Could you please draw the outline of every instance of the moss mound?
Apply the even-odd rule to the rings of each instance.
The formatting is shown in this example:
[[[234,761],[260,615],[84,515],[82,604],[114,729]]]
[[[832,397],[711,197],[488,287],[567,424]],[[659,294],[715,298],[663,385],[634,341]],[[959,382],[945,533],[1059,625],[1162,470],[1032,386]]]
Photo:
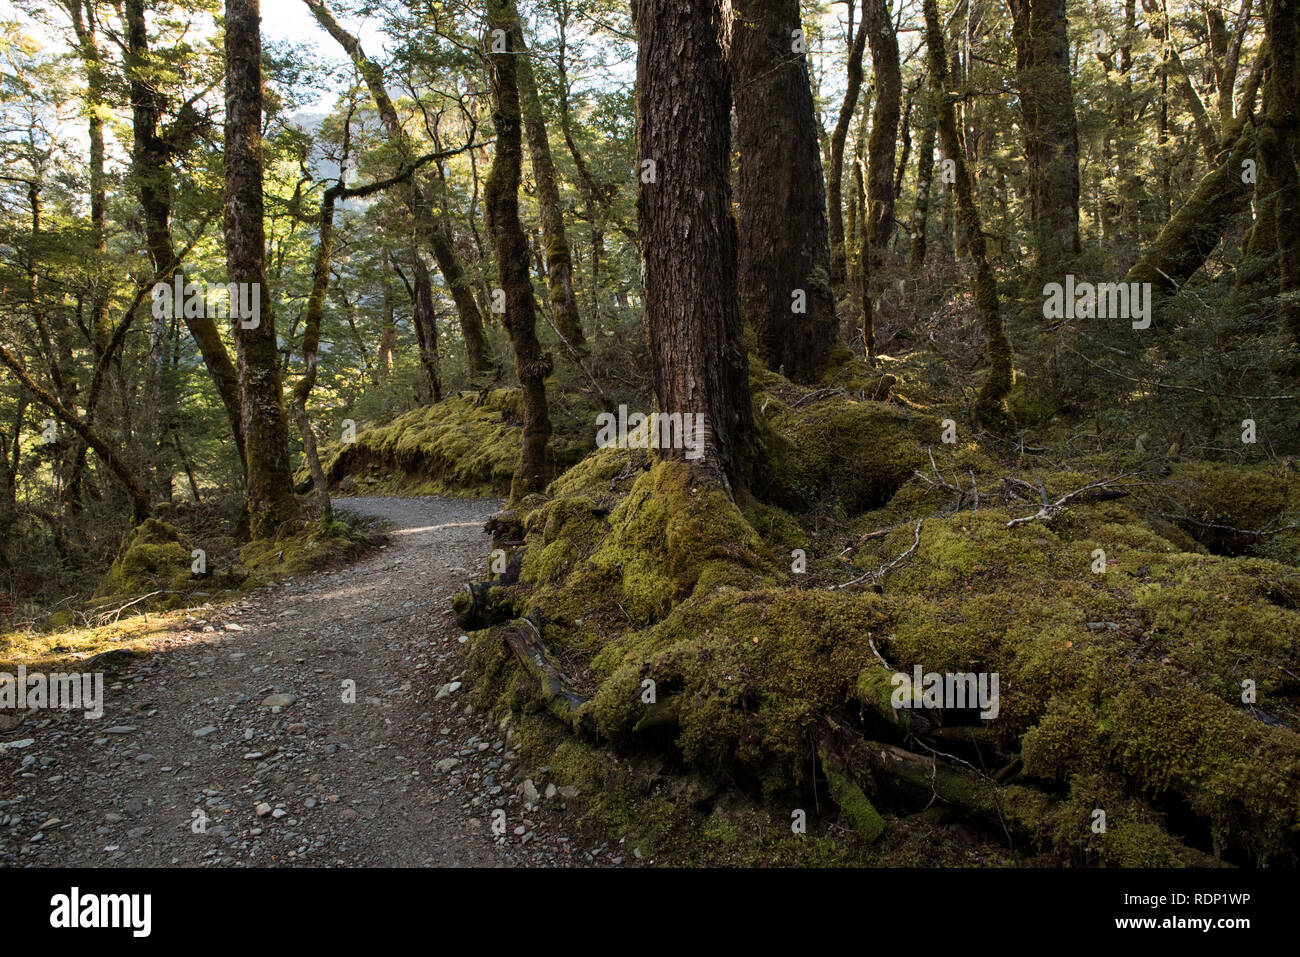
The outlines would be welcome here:
[[[852,514],[883,505],[926,459],[925,442],[938,443],[941,434],[938,420],[879,401],[861,401],[834,395],[800,405],[787,404],[767,394],[758,403],[765,421],[764,436],[770,469],[768,483],[756,489],[759,496],[781,507],[803,512],[828,499],[844,512]]]
[[[302,520],[283,524],[274,538],[254,540],[240,550],[240,562],[249,574],[253,583],[308,572],[338,561],[349,559],[379,538],[358,528],[355,523],[335,519],[327,523]]]
[[[137,596],[153,591],[179,593],[168,597],[183,602],[183,598],[194,586],[192,542],[174,526],[154,518],[149,518],[126,534],[115,559],[96,590],[95,597],[124,596]]]
[[[347,493],[355,489],[375,493],[506,495],[518,460],[522,437],[521,395],[518,389],[498,389],[483,393],[464,393],[407,413],[386,424],[358,431],[354,443],[332,444],[320,454],[327,479]],[[559,471],[577,462],[594,442],[593,418],[580,409],[555,415],[554,434],[548,448],[552,467]],[[309,488],[310,478],[304,468],[296,478],[301,489]]]

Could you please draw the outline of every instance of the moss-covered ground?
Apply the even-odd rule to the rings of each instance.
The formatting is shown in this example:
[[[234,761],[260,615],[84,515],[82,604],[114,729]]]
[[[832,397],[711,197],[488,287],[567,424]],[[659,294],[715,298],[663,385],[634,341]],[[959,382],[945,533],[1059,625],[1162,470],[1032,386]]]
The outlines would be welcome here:
[[[582,813],[656,859],[678,863],[1054,864],[1167,865],[1295,863],[1300,846],[1300,608],[1300,487],[1286,461],[1209,462],[1147,451],[1102,454],[1030,436],[1012,442],[971,429],[924,356],[879,365],[844,360],[815,388],[798,387],[771,373],[754,373],[753,384],[767,478],[734,498],[687,467],[634,450],[592,451],[498,522],[500,547],[524,550],[517,582],[490,591],[496,626],[472,633],[467,652],[477,703],[516,722],[525,758],[542,777],[578,788]],[[997,716],[983,719],[970,708],[900,709],[892,699],[893,674],[924,672],[998,674]],[[552,669],[579,705],[562,709],[502,637],[519,617],[535,627]]]

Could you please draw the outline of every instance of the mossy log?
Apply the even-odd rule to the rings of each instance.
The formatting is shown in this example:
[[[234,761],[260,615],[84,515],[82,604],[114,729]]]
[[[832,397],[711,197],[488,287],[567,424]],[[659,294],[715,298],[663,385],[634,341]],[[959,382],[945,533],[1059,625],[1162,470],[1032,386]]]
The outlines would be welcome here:
[[[520,662],[538,682],[541,696],[552,713],[569,724],[579,723],[591,729],[591,719],[581,709],[588,699],[571,689],[557,667],[550,661],[536,627],[525,619],[515,619],[501,629],[500,637]]]

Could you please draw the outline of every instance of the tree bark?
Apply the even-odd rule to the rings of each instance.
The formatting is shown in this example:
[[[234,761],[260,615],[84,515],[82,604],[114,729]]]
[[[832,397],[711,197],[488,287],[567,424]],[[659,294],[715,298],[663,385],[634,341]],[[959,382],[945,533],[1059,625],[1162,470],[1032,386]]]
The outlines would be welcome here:
[[[868,35],[877,87],[869,141],[866,192],[866,212],[861,255],[862,271],[862,334],[865,355],[870,358],[875,356],[873,303],[883,287],[884,256],[894,225],[894,167],[902,90],[898,45],[891,18],[888,0],[864,0],[861,31]]]
[[[149,84],[149,50],[143,0],[126,0],[125,9],[128,37],[130,88],[134,140],[131,172],[137,186],[143,214],[148,252],[158,282],[170,282],[179,266],[170,235],[171,186],[167,147],[158,134],[158,106],[155,92]],[[199,350],[224,406],[241,460],[247,470],[244,423],[242,415],[237,372],[213,318],[206,315],[185,317],[184,321]]]
[[[551,430],[544,381],[551,371],[551,358],[543,352],[536,336],[536,305],[528,267],[528,244],[519,218],[518,199],[522,160],[521,111],[518,78],[517,18],[510,0],[488,0],[487,19],[490,39],[495,31],[503,31],[505,50],[488,54],[494,93],[493,121],[497,137],[492,164],[485,186],[485,202],[488,224],[496,254],[498,278],[505,296],[506,311],[502,319],[513,348],[523,400],[523,438],[520,458],[511,486],[511,501],[517,501],[530,493],[541,492],[546,486],[546,448]]]
[[[989,370],[976,401],[975,412],[977,420],[992,425],[999,425],[1005,419],[1004,401],[1012,386],[1011,348],[1002,324],[995,279],[986,255],[984,235],[975,201],[971,176],[958,130],[944,38],[936,0],[924,0],[928,60],[934,84],[937,131],[945,154],[953,161],[955,181],[953,185],[958,216],[966,242],[967,251],[973,263],[972,283],[976,302],[988,344]]]
[[[798,0],[735,0],[731,25],[730,65],[737,121],[739,252],[739,291],[745,316],[755,331],[760,355],[767,366],[798,382],[813,383],[823,370],[838,331],[830,278],[825,191],[813,99],[804,53],[793,48],[803,41]]]
[[[226,0],[225,161],[226,167],[224,221],[228,281],[232,283],[256,285],[260,308],[253,318],[233,317],[241,414],[246,445],[246,481],[251,532],[255,538],[269,537],[298,514],[288,453],[287,427],[271,299],[265,283],[265,238],[263,220],[262,119],[262,87],[259,0]]]
[[[1300,157],[1300,23],[1300,0],[1271,0],[1266,16],[1266,31],[1271,57],[1266,86],[1263,119],[1258,133],[1260,184],[1274,195],[1275,215],[1273,233],[1278,260],[1279,311],[1286,342],[1300,347],[1300,174],[1296,168]],[[1288,363],[1300,369],[1300,362]]]
[[[1016,76],[1022,116],[1036,259],[1039,275],[1062,273],[1080,250],[1078,223],[1080,188],[1078,165],[1079,145],[1072,89],[1066,0],[1008,0],[1013,18],[1013,36],[1017,59]]]
[[[721,43],[723,16],[717,0],[640,0],[638,22],[637,111],[639,156],[654,163],[657,174],[652,183],[641,177],[638,207],[646,293],[646,315],[659,413],[704,414],[702,456],[694,462],[704,473],[742,484],[752,448],[754,428],[736,280],[736,236],[730,208],[730,96]],[[665,458],[686,459],[687,448],[660,450]]]
[[[836,125],[831,136],[830,162],[831,168],[827,187],[831,277],[832,287],[837,298],[843,294],[847,275],[847,258],[842,207],[842,182],[845,143],[855,110],[863,78],[862,64],[867,31],[859,29],[850,46],[847,73],[847,84]],[[852,16],[852,6],[850,1],[850,19]]]

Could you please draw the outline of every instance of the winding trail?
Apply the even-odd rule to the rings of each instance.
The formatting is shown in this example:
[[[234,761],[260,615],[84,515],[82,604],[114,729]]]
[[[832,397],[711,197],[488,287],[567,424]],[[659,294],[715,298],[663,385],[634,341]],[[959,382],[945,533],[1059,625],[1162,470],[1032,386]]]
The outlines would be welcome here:
[[[235,601],[193,610],[143,656],[105,677],[105,715],[100,721],[57,710],[30,711],[19,726],[0,729],[0,864],[8,866],[546,866],[622,864],[632,849],[601,844],[579,834],[559,812],[562,798],[538,796],[514,780],[516,757],[506,733],[469,707],[456,685],[458,631],[447,599],[484,565],[490,543],[481,526],[498,502],[428,497],[339,499],[335,506],[377,518],[389,526],[387,545],[346,566],[282,581]],[[505,835],[493,834],[493,810],[506,810]],[[343,701],[347,681],[355,682],[355,704]]]

